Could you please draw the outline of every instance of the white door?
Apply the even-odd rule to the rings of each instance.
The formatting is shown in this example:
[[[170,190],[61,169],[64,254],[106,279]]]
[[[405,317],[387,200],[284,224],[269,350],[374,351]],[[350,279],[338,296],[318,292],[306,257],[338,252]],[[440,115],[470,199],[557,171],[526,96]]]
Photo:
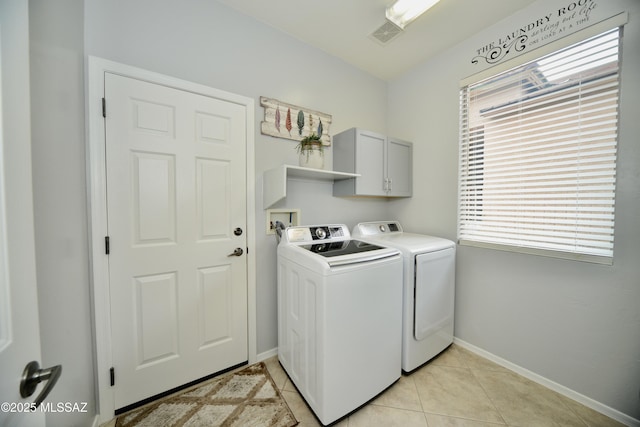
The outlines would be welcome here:
[[[28,410],[36,396],[22,397],[20,391],[21,377],[26,364],[33,360],[40,361],[40,344],[36,280],[31,177],[28,41],[28,16],[27,1],[2,1],[0,5],[0,210],[0,406],[0,426],[44,426],[44,414],[40,411],[32,412]]]
[[[115,408],[120,409],[139,401],[248,360],[247,323],[246,198],[246,107],[231,102],[113,74],[105,73],[107,186],[112,342],[115,377]]]

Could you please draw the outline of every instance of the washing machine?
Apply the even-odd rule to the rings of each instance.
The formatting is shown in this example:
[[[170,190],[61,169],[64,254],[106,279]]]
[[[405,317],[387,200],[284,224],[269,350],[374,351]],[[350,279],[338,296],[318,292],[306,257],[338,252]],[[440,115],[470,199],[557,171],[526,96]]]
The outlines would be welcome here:
[[[321,422],[327,425],[354,411],[393,384],[401,375],[402,295],[402,257],[399,250],[352,239],[347,225],[300,226],[290,227],[284,230],[277,248],[278,332],[278,358],[288,376]]]
[[[453,341],[455,284],[455,243],[446,239],[425,235],[405,232],[398,221],[377,221],[357,224],[353,229],[352,237],[376,244],[396,248],[402,252],[404,261],[403,272],[403,322],[402,349],[402,370],[408,373],[419,367],[447,348]]]

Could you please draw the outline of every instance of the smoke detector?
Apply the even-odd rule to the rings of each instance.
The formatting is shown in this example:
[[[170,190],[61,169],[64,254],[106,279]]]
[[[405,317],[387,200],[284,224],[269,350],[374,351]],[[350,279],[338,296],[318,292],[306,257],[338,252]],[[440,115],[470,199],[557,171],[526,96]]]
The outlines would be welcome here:
[[[372,39],[384,45],[388,44],[390,42],[402,33],[403,29],[399,27],[390,21],[386,20],[384,24],[377,29],[373,33],[369,34]]]

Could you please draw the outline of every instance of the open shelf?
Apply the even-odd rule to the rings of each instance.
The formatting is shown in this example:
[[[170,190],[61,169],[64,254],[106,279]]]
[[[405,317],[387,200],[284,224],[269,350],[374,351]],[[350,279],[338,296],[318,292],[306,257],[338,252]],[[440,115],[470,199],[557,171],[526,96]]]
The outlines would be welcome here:
[[[349,173],[307,168],[303,167],[288,165],[285,164],[273,169],[264,172],[263,181],[263,209],[267,209],[286,197],[287,193],[287,178],[291,177],[311,179],[317,180],[332,181],[355,178],[360,176],[360,174]]]

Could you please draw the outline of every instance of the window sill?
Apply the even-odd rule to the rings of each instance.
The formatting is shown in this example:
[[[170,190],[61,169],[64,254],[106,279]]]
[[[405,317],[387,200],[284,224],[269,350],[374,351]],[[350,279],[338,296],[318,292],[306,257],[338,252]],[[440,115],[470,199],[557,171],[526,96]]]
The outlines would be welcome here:
[[[476,241],[462,239],[458,239],[458,244],[462,246],[467,246],[491,249],[517,253],[520,253],[546,257],[591,263],[605,265],[613,265],[613,257],[575,253],[562,251],[557,251],[545,249],[498,244],[497,243]]]

